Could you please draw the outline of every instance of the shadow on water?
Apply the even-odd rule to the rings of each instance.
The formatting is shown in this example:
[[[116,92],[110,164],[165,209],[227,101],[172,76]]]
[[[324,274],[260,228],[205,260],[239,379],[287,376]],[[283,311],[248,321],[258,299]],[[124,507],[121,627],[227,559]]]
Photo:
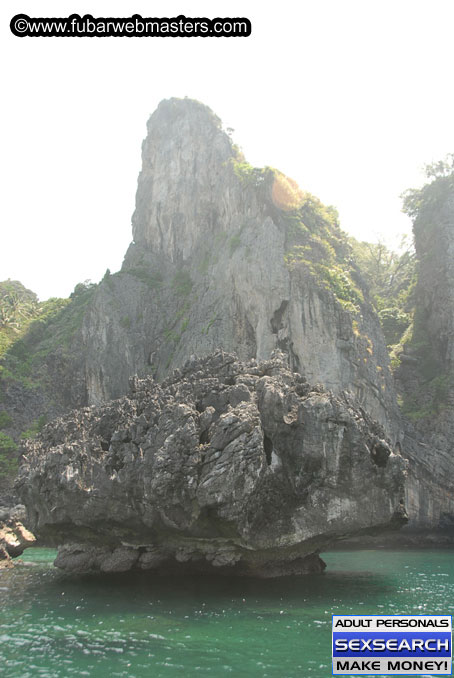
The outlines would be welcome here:
[[[304,676],[324,678],[331,673],[331,614],[399,614],[448,613],[454,602],[454,563],[447,552],[339,552],[323,555],[329,567],[323,574],[265,580],[206,576],[164,577],[145,572],[119,575],[69,576],[52,567],[53,553],[37,549],[29,556],[35,565],[24,565],[0,574],[0,667],[8,667],[8,678],[62,678],[85,675],[91,678],[137,678],[211,675],[216,676],[232,675],[250,678],[294,678]]]

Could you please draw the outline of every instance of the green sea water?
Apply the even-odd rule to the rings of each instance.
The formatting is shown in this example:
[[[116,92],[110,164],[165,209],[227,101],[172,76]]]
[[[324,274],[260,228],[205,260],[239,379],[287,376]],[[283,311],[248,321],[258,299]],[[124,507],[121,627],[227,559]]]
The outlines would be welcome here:
[[[172,579],[133,575],[101,577],[70,577],[51,567],[55,552],[47,549],[28,549],[21,559],[30,562],[0,574],[0,675],[10,678],[50,678],[80,676],[95,678],[156,678],[214,676],[299,678],[318,678],[331,676],[331,614],[451,614],[454,607],[454,553],[448,550],[394,551],[376,550],[328,553],[323,556],[329,567],[324,574],[272,580],[257,580],[196,577]]]

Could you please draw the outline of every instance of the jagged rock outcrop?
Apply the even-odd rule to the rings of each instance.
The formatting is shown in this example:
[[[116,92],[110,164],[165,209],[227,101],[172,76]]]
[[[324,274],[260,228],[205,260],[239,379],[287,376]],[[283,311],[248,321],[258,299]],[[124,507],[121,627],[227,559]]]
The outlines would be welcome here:
[[[56,565],[72,572],[194,569],[265,576],[320,570],[323,566],[316,553],[328,543],[342,536],[401,526],[405,521],[404,497],[405,459],[393,453],[382,427],[356,406],[349,393],[335,395],[319,386],[311,386],[302,375],[289,370],[284,354],[276,353],[271,360],[241,362],[233,355],[220,351],[203,359],[193,358],[159,385],[152,377],[131,380],[129,395],[101,407],[80,409],[47,425],[37,439],[26,443],[17,489],[28,510],[28,523],[43,543],[60,545]]]
[[[22,522],[25,517],[25,507],[18,505],[12,508],[0,506],[0,569],[5,569],[13,566],[13,559],[21,555],[25,549],[33,545],[36,540],[34,536],[24,526]]]
[[[257,170],[247,164],[222,128],[219,120],[206,106],[188,99],[162,101],[148,123],[148,135],[144,142],[133,223],[133,238],[120,272],[106,277],[97,289],[85,315],[82,328],[85,358],[85,374],[89,404],[99,404],[125,393],[130,375],[150,373],[161,380],[173,368],[181,366],[192,354],[205,355],[219,347],[236,352],[241,359],[267,359],[276,347],[290,353],[292,367],[313,383],[320,382],[337,394],[349,389],[361,406],[383,425],[394,443],[399,438],[400,422],[386,348],[378,319],[367,299],[367,293],[351,258],[351,251],[333,212],[274,169]]]

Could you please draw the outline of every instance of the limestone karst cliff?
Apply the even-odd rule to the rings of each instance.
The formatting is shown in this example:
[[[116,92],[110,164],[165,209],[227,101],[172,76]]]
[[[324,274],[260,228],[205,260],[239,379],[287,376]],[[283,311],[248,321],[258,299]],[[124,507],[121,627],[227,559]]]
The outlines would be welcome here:
[[[402,410],[397,406],[396,387],[380,322],[346,236],[339,227],[336,213],[274,168],[257,169],[249,165],[211,110],[201,103],[187,99],[164,100],[150,118],[142,150],[142,169],[139,177],[131,243],[119,273],[107,273],[98,285],[79,284],[69,300],[39,310],[25,333],[8,350],[0,380],[3,406],[10,420],[4,435],[18,438],[29,420],[33,436],[40,428],[43,414],[50,420],[74,407],[99,406],[126,394],[132,375],[163,381],[195,355],[200,359],[218,349],[235,353],[241,361],[268,360],[276,349],[286,353],[289,371],[326,390],[328,399],[346,399],[368,425],[378,426],[389,449],[411,459],[405,493],[411,528],[431,528],[454,524],[452,476],[452,383],[454,296],[452,177],[438,177],[426,202],[414,195],[415,242],[419,261],[414,328],[400,348],[397,384]],[[354,510],[346,518],[345,534],[355,530]],[[39,499],[36,491],[28,506]],[[45,452],[41,441],[35,449]]]
[[[441,163],[440,169],[422,189],[409,192],[405,206],[413,221],[414,240],[418,261],[418,280],[415,292],[414,325],[404,343],[399,357],[401,364],[396,374],[398,387],[402,398],[405,427],[404,447],[411,463],[407,485],[407,502],[413,529],[443,530],[445,538],[452,538],[454,523],[454,276],[454,165]]]
[[[82,328],[88,403],[99,404],[126,391],[129,375],[151,373],[160,379],[194,354],[203,355],[219,347],[236,352],[242,359],[267,358],[276,347],[288,352],[292,369],[338,393],[348,388],[362,406],[380,422],[395,443],[399,434],[399,419],[386,348],[378,320],[367,299],[367,293],[352,261],[348,243],[337,223],[336,214],[279,172],[269,168],[261,170],[249,166],[222,129],[219,119],[205,106],[191,100],[164,100],[148,121],[148,134],[142,147],[142,169],[139,178],[133,224],[133,241],[129,248],[121,271],[101,282],[85,315]]]
[[[98,285],[78,285],[69,301],[40,311],[26,334],[9,350],[6,368],[0,376],[4,403],[17,416],[23,404],[33,419],[50,411],[49,419],[71,407],[101,403],[126,392],[129,377],[134,374],[163,377],[193,354],[204,355],[219,347],[236,352],[242,358],[267,358],[275,347],[287,351],[292,368],[337,393],[349,389],[367,411],[385,427],[394,444],[399,438],[400,422],[386,348],[378,318],[368,300],[365,286],[353,260],[351,247],[339,227],[335,210],[326,207],[277,170],[253,168],[246,162],[209,108],[192,100],[170,99],[161,103],[148,122],[148,134],[144,142],[133,224],[133,239],[120,272],[106,275]],[[29,392],[27,379],[39,388]],[[17,378],[8,381],[11,370]]]

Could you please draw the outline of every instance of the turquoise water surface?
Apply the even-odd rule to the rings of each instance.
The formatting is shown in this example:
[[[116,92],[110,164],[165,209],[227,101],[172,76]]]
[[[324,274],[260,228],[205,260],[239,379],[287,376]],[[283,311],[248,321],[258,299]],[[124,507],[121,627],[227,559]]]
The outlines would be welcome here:
[[[448,550],[335,552],[322,555],[329,567],[324,574],[272,580],[259,580],[194,577],[173,579],[131,575],[118,576],[70,577],[51,567],[55,552],[47,549],[28,549],[21,559],[33,563],[0,573],[0,675],[10,678],[53,678],[71,676],[88,676],[92,678],[166,678],[176,676],[231,676],[295,678],[308,676],[314,678],[331,676],[331,617],[332,613],[387,614],[451,614],[454,607],[454,553]]]

